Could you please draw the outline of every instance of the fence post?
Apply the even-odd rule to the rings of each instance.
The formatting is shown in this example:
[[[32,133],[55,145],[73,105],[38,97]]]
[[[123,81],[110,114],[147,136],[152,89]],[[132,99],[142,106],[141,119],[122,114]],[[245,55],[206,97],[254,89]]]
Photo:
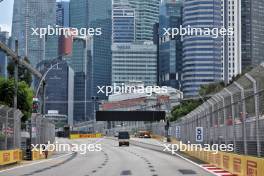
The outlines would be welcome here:
[[[234,151],[236,154],[236,138],[235,123],[235,113],[234,104],[234,100],[233,93],[226,88],[224,88],[224,92],[225,91],[230,95],[231,101],[232,116],[232,120],[233,134],[233,139]]]
[[[213,133],[213,144],[215,143],[215,129],[214,129],[214,110],[215,108],[214,108],[214,103],[211,101],[211,99],[208,100],[208,102],[211,106],[212,107],[211,116],[212,117],[212,120],[211,121],[212,121],[212,126],[214,130],[214,133]],[[210,129],[212,129],[210,128]],[[210,131],[211,131],[211,130]]]
[[[207,134],[207,144],[211,143],[210,142],[210,103],[206,102],[208,105],[207,109],[206,107],[205,110],[206,120]]]
[[[243,86],[242,86],[237,82],[235,80],[234,85],[237,86],[241,91],[241,97],[242,109],[243,113],[242,111],[243,128],[243,132],[244,148],[244,154],[247,155],[248,153],[247,148],[247,144],[246,129],[246,114],[245,99],[245,94]]]
[[[259,158],[261,155],[261,149],[259,135],[259,95],[258,95],[259,93],[257,89],[257,82],[252,76],[247,73],[244,75],[253,83],[254,95],[255,107],[256,123],[256,133],[257,149],[257,154]]]
[[[8,137],[8,119],[10,111],[12,111],[12,110],[10,107],[6,112],[6,117],[5,121],[6,119],[5,124],[5,150],[9,149],[8,148],[7,144],[8,140],[7,141]]]
[[[222,99],[223,103],[223,115],[224,121],[225,135],[225,140],[224,138],[225,142],[226,146],[227,144],[227,124],[226,126],[227,123],[226,118],[227,120],[226,112],[226,108],[225,99],[223,95],[221,94],[219,94],[219,97]]]

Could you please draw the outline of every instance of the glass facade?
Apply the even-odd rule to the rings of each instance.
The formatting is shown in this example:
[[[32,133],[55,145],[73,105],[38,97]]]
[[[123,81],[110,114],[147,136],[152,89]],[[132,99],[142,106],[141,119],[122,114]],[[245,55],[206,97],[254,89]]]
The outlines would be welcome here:
[[[38,35],[31,35],[33,31],[32,32],[31,28],[47,28],[49,24],[52,26],[56,24],[56,0],[40,0],[42,1],[34,0],[14,0],[13,16],[12,27],[12,37],[18,40],[19,48],[19,55],[23,56],[27,55],[32,65],[35,66],[43,60],[44,60],[45,45],[44,38],[41,39]]]
[[[153,25],[159,21],[159,8],[160,0],[113,0],[113,3],[116,4],[124,3],[130,5],[128,6],[135,10],[135,20],[136,32],[135,37],[136,35],[136,41],[152,41],[153,39]]]
[[[112,47],[112,84],[116,83],[117,84],[127,83],[133,81],[138,81],[142,82],[147,86],[151,86],[156,85],[157,60],[156,45],[148,43],[132,43],[128,44],[113,44]]]
[[[57,2],[56,9],[56,24],[60,26],[69,27],[69,2],[65,1],[60,1],[62,2]]]
[[[0,52],[0,77],[4,77],[7,78],[7,69],[8,59],[5,53],[1,51]],[[0,29],[0,41],[5,44],[8,45],[9,45],[9,36],[8,32],[3,31],[2,32],[0,27]]]
[[[214,38],[212,36],[198,35],[187,36],[187,35],[183,37],[183,72],[182,76],[183,80],[183,91],[185,96],[197,96],[201,85],[217,82],[222,80],[222,37]],[[186,27],[190,24],[190,27],[203,28],[221,28],[222,24],[221,9],[222,9],[220,0],[190,0],[184,1],[183,14],[183,26]]]
[[[159,27],[160,29],[159,59],[159,84],[174,87],[172,88],[180,89],[182,69],[182,44],[181,37],[177,36],[173,38],[171,36],[167,36],[163,35],[163,28],[179,28],[182,23],[182,1],[177,1],[167,0],[162,3],[160,7]]]
[[[127,6],[123,5],[119,4],[121,5],[115,4],[117,5],[113,5],[112,16],[112,42],[115,43],[130,43],[135,41],[135,11]]]
[[[145,1],[139,0],[128,0],[132,8],[135,9],[136,13],[136,41],[152,41],[153,39],[153,25],[159,21],[159,10],[160,0],[143,0]]]
[[[49,110],[56,110],[58,111],[60,115],[65,115],[69,118],[67,119],[72,119],[73,117],[73,109],[72,111],[73,103],[73,98],[72,96],[74,92],[73,91],[73,87],[69,84],[73,84],[74,74],[72,70],[68,65],[66,62],[61,62],[58,66],[53,68],[48,74],[46,78],[46,107],[45,111],[47,115]]]
[[[69,61],[69,63],[74,72],[74,103],[73,107],[74,107],[73,111],[74,121],[83,121],[88,120],[89,116],[89,109],[91,109],[91,103],[89,103],[90,93],[89,89],[91,82],[91,70],[90,72],[89,67],[91,60],[91,51],[90,44],[91,40],[88,40],[79,38],[75,38],[73,41],[73,46],[72,55]]]
[[[81,113],[82,107],[78,108],[79,110],[80,113],[74,115],[75,120],[78,119],[88,120],[92,118],[93,111],[92,96],[96,96],[100,99],[107,99],[103,94],[97,94],[97,86],[105,86],[111,84],[111,49],[112,27],[111,15],[112,11],[111,9],[112,4],[111,0],[88,0],[77,0],[70,2],[70,26],[78,28],[101,28],[102,35],[98,36],[93,36],[92,51],[91,50],[92,56],[87,56],[87,69],[84,73],[90,77],[85,79],[87,82],[85,90],[86,91],[87,99],[90,103],[86,103],[88,107],[85,110],[86,112]],[[75,66],[72,67],[75,73],[83,69],[81,63],[84,56],[79,56],[75,62]],[[79,81],[75,78],[75,88],[80,89],[80,91],[85,91],[80,87],[83,81]],[[76,94],[82,94],[76,90],[75,101],[77,101],[78,97]],[[78,51],[73,51],[77,55],[79,55]],[[80,76],[74,76],[77,77],[83,77],[80,72]],[[78,110],[73,110],[77,112]]]
[[[262,62],[264,62],[264,57],[263,59],[264,53],[264,35],[263,37],[264,29],[264,1],[262,0],[241,0],[241,16],[242,38],[242,70],[245,70],[246,68],[259,65]]]

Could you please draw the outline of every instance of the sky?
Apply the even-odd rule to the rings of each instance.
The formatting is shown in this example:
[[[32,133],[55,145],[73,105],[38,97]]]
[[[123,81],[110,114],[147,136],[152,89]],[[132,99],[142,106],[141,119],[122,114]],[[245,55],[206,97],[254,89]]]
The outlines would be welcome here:
[[[11,32],[12,21],[13,5],[14,0],[2,0],[4,1],[0,2],[0,26],[2,31],[7,31]]]

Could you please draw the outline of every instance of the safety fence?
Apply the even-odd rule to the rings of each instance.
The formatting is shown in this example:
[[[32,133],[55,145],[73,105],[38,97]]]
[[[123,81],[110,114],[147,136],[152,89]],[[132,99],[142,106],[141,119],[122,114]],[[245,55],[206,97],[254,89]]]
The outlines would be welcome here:
[[[22,157],[22,153],[20,149],[21,136],[20,131],[21,133],[21,118],[23,115],[21,111],[13,109],[3,105],[0,105],[0,167],[4,165],[21,161]]]
[[[32,138],[31,143],[34,144],[47,144],[48,142],[53,143],[55,140],[55,125],[48,119],[44,117],[43,116],[43,115],[37,113],[33,113],[35,114],[32,114],[31,123],[32,134]]]
[[[170,122],[169,135],[184,143],[198,143],[202,145],[208,144],[212,146],[214,144],[233,144],[234,148],[234,153],[249,156],[264,157],[264,63],[253,69],[253,70],[242,76],[224,89],[213,96],[187,115],[176,122]],[[148,123],[138,126],[134,126],[121,127],[131,131],[136,130],[150,130],[155,134],[163,136],[166,136],[165,123]],[[197,128],[201,129],[201,139],[197,140]],[[116,129],[109,130],[113,132],[120,130],[116,128]]]
[[[198,127],[202,127],[202,139],[201,144],[234,144],[234,152],[240,154],[262,157],[264,156],[264,64],[262,64],[240,78],[227,87],[210,98],[200,106],[177,122],[172,124],[171,133],[179,140],[186,142],[197,143],[196,128]]]
[[[0,150],[9,150],[16,149],[20,148],[21,134],[20,135],[21,127],[21,118],[23,115],[20,110],[15,110],[6,106],[2,105],[0,105]]]

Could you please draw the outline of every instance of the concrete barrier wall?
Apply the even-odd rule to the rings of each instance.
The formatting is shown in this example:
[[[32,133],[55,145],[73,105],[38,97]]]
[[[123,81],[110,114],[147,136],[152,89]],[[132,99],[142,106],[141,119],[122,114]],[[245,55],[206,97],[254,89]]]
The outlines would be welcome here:
[[[94,134],[70,134],[70,139],[74,139],[87,138],[101,138],[103,135],[101,133],[98,133]]]
[[[20,162],[22,159],[22,151],[20,149],[17,149],[13,150],[1,150],[0,153],[0,166],[1,166],[14,163]]]

